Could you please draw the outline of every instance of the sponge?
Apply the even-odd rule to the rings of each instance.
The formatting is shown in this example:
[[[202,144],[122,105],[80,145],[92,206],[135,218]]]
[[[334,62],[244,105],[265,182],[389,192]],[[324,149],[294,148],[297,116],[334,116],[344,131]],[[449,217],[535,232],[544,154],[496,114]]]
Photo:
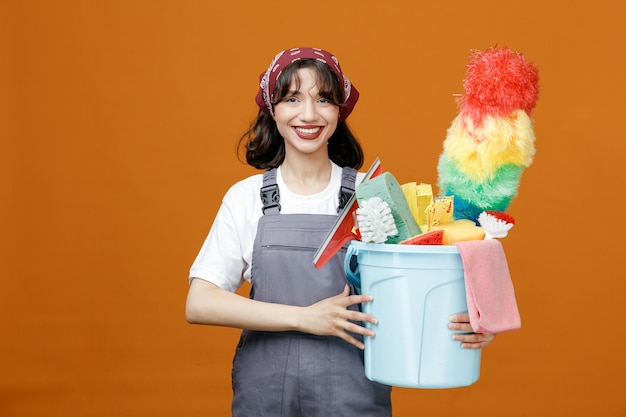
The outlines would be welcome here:
[[[485,236],[485,232],[484,229],[476,225],[474,221],[467,219],[461,219],[457,220],[453,220],[451,222],[432,227],[432,230],[443,230],[444,233],[443,238],[443,245],[451,245],[457,242],[475,240],[483,240]]]
[[[434,199],[426,209],[427,223],[427,230],[432,230],[436,226],[447,223],[453,220],[453,216],[455,208],[454,203],[454,196],[445,196],[443,197]]]
[[[444,237],[444,230],[435,230],[433,231],[429,231],[403,241],[399,242],[399,244],[406,245],[443,245]]]
[[[397,235],[388,237],[385,243],[397,243],[421,233],[421,230],[412,214],[400,185],[393,175],[389,172],[385,172],[373,178],[358,185],[355,192],[356,198],[359,204],[373,197],[377,197],[387,203],[391,211],[398,233]]]
[[[432,185],[423,183],[418,184],[415,182],[409,182],[401,186],[403,192],[411,212],[413,216],[416,220],[421,230],[424,231],[428,229],[428,220],[426,210],[432,202],[433,198]]]

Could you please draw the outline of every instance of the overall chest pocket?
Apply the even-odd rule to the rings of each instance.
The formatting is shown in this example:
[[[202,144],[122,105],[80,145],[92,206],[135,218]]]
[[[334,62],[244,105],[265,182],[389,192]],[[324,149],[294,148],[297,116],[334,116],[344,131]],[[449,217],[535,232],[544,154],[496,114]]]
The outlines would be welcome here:
[[[318,219],[311,215],[280,215],[265,219],[261,225],[253,256],[252,279],[254,298],[259,300],[301,306],[307,306],[328,297],[341,293],[347,281],[343,268],[343,260],[345,256],[345,250],[340,250],[335,257],[322,268],[318,269],[313,266],[313,257],[332,226],[335,216],[322,216]]]

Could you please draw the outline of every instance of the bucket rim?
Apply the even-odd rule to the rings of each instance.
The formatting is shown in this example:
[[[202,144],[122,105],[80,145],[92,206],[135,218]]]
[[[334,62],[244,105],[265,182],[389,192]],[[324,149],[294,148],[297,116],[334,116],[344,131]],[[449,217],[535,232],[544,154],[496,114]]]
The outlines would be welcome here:
[[[406,245],[394,244],[372,243],[363,242],[358,240],[351,240],[350,244],[354,249],[375,252],[411,253],[424,253],[431,254],[435,253],[440,254],[455,254],[460,253],[455,245]]]

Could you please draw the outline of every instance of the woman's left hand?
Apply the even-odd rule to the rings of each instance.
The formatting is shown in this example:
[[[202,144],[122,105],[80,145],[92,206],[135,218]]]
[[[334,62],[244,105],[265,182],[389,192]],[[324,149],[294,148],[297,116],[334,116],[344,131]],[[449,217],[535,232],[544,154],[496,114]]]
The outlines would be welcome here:
[[[461,347],[468,349],[478,349],[488,346],[494,339],[497,334],[481,333],[474,333],[469,321],[469,315],[465,313],[463,314],[456,314],[450,317],[450,322],[448,326],[449,329],[469,333],[460,333],[452,335],[454,340],[461,342]]]

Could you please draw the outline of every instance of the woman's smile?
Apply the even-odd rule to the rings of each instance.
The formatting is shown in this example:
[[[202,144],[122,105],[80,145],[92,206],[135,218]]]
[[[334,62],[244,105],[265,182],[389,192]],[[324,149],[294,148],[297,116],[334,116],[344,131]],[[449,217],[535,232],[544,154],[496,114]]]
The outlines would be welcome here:
[[[321,126],[310,126],[312,127],[306,126],[307,127],[301,126],[295,126],[294,129],[299,137],[306,140],[313,140],[318,138],[322,132],[324,128]]]

